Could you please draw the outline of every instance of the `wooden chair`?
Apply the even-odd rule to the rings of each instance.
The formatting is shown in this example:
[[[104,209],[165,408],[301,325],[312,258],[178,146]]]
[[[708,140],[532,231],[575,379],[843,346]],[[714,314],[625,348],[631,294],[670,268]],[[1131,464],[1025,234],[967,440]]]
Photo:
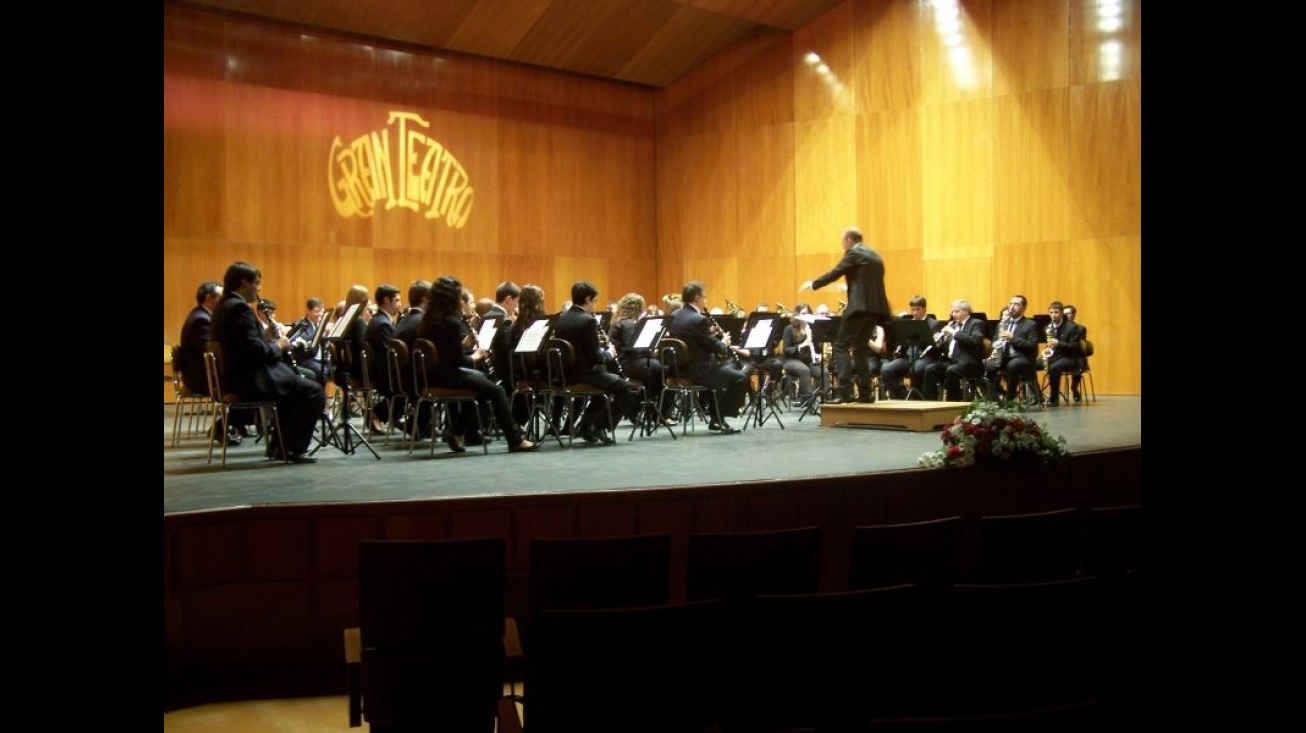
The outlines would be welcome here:
[[[854,528],[852,551],[850,561],[849,588],[854,590],[908,584],[916,584],[933,588],[944,588],[957,581],[962,567],[962,517],[954,516],[940,519],[908,523],[858,526]]]
[[[1083,530],[1081,513],[1076,509],[1068,508],[1054,511],[1024,514],[983,516],[979,519],[974,562],[966,576],[966,583],[1020,583],[1071,578],[1078,575],[1083,561]]]
[[[234,410],[254,410],[260,415],[259,428],[265,438],[271,433],[275,434],[279,451],[283,461],[287,460],[276,402],[271,400],[263,401],[246,401],[234,392],[225,391],[223,387],[224,363],[222,359],[222,345],[215,341],[209,341],[206,346],[205,360],[207,381],[215,417],[209,438],[208,451],[208,464],[212,462],[214,444],[220,441],[222,446],[221,467],[225,468],[227,454],[230,412]]]
[[[592,400],[599,399],[604,401],[608,425],[615,429],[612,412],[612,402],[611,395],[601,388],[578,382],[569,383],[566,376],[568,370],[575,361],[574,346],[568,340],[551,337],[548,341],[546,368],[552,398],[562,400],[566,411],[565,423],[568,436],[567,447],[571,447],[583,415]]]
[[[429,375],[438,365],[438,352],[434,343],[427,339],[420,338],[415,341],[412,356],[413,381],[416,386],[417,399],[414,406],[414,415],[418,415],[425,404],[431,411],[429,423],[432,434],[430,451],[433,456],[441,424],[448,429],[453,429],[453,415],[449,405],[460,404],[475,413],[478,432],[484,433],[476,392],[470,389],[433,386],[429,381]],[[488,454],[488,443],[482,441],[483,453]],[[413,443],[410,443],[409,452],[413,451]]]
[[[349,672],[349,716],[351,728],[365,721],[374,729],[417,730],[448,730],[493,733],[502,689],[504,657],[505,541],[501,538],[481,539],[422,541],[362,541],[359,546],[359,628],[345,630],[347,668]]]
[[[687,596],[689,600],[719,599],[737,601],[757,595],[815,593],[819,585],[821,535],[818,526],[794,529],[728,533],[691,533],[688,539]]]
[[[408,394],[406,381],[403,375],[411,373],[411,356],[407,343],[399,339],[391,339],[388,344],[385,361],[387,385],[389,396],[385,398],[388,418],[386,427],[385,444],[389,444],[391,434],[401,418],[407,418],[412,411]]]
[[[716,391],[704,385],[699,384],[680,374],[681,361],[688,352],[687,344],[681,339],[663,337],[658,344],[659,359],[664,365],[664,387],[658,408],[660,414],[666,414],[666,401],[669,397],[678,410],[681,422],[681,436],[685,435],[689,425],[696,416],[706,422],[711,422],[710,416],[704,416],[698,400],[702,394],[709,394],[717,408],[715,413],[719,415],[719,403]]]
[[[181,437],[183,417],[186,417],[186,437],[194,437],[197,433],[197,426],[206,424],[212,426],[212,419],[205,421],[204,417],[212,417],[212,406],[208,395],[192,391],[185,386],[182,375],[182,369],[179,356],[181,345],[173,344],[170,349],[171,378],[174,390],[174,411],[173,430],[171,442],[172,447],[176,447]]]

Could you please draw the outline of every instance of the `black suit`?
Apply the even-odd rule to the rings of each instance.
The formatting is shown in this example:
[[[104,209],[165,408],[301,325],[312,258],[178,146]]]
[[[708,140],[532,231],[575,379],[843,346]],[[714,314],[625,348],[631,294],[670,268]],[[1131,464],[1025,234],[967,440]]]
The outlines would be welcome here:
[[[685,305],[672,314],[667,336],[685,341],[689,353],[680,356],[680,375],[712,389],[724,390],[724,396],[720,400],[720,414],[711,415],[712,422],[722,424],[724,415],[737,416],[742,408],[746,397],[748,376],[743,372],[717,363],[716,356],[730,356],[730,347],[712,335],[709,319],[691,305]],[[715,410],[714,402],[709,401],[709,405]]]
[[[612,345],[617,351],[617,358],[626,376],[641,380],[644,384],[650,401],[660,405],[661,394],[664,387],[664,368],[662,363],[653,352],[651,347],[636,348],[634,344],[646,319],[642,318],[622,320],[613,324],[609,333],[609,339]]]
[[[1081,342],[1085,337],[1086,329],[1072,322],[1063,320],[1059,326],[1055,324],[1049,326],[1049,336],[1059,342],[1046,366],[1049,389],[1049,402],[1056,405],[1060,396],[1061,375],[1065,372],[1075,372],[1083,356]]]
[[[207,343],[211,337],[211,313],[202,306],[198,305],[189,312],[181,331],[178,354],[178,366],[181,370],[182,381],[186,388],[192,392],[204,395],[209,395],[204,359]]]
[[[1013,400],[1016,396],[1017,385],[1021,382],[1037,385],[1036,378],[1035,361],[1039,351],[1039,337],[1037,323],[1031,319],[1023,317],[1015,322],[1005,321],[998,328],[1006,327],[1012,334],[1000,358],[986,363],[985,368],[990,387],[990,399],[995,398],[998,388],[998,371],[1002,372],[1006,382],[1006,399]],[[1000,334],[994,334],[995,340]]]
[[[369,370],[370,384],[380,397],[388,398],[398,391],[402,391],[402,386],[397,382],[394,389],[390,388],[389,357],[390,340],[396,337],[396,328],[394,320],[384,311],[378,311],[367,326],[365,332],[365,339],[370,355]],[[380,422],[388,422],[388,403],[386,399],[379,399],[374,404],[373,413]],[[396,383],[401,375],[395,375]]]
[[[321,385],[299,373],[283,359],[283,353],[277,344],[267,341],[252,308],[237,292],[227,292],[212,317],[213,339],[222,345],[224,364],[224,388],[237,394],[243,400],[259,401],[272,400],[276,402],[286,451],[292,455],[306,453],[317,422],[323,414],[325,403],[324,389]]]
[[[579,306],[574,305],[561,315],[555,325],[553,336],[571,342],[574,352],[574,359],[566,375],[567,381],[582,383],[602,389],[613,397],[613,413],[618,416],[631,415],[637,403],[639,396],[638,389],[618,375],[608,372],[606,368],[607,357],[600,348],[598,326],[595,317]],[[614,426],[607,423],[606,410],[599,400],[590,400],[581,424],[582,429],[588,425],[611,430]]]
[[[985,331],[983,321],[969,316],[966,321],[943,347],[943,353],[940,359],[927,370],[927,384],[933,382],[926,389],[927,398],[930,393],[937,394],[937,383],[941,381],[946,384],[946,401],[965,401],[960,381],[964,378],[980,377],[984,374],[983,353]]]
[[[937,348],[927,350],[927,345],[912,344],[900,349],[895,349],[895,356],[882,364],[880,372],[882,384],[886,386],[890,394],[898,398],[905,397],[905,390],[902,379],[910,373],[912,387],[921,391],[924,399],[932,400],[937,398],[937,394],[930,395],[925,392],[927,369],[938,360]],[[931,332],[937,331],[939,325],[936,318],[928,316],[924,319]]]
[[[855,375],[861,385],[860,402],[872,402],[869,342],[874,333],[874,327],[887,319],[890,311],[884,284],[885,267],[881,257],[863,244],[858,243],[848,248],[840,261],[832,270],[813,281],[813,289],[819,289],[843,276],[848,284],[847,305],[842,314],[838,333],[833,343],[833,368],[840,381],[840,396],[845,399],[851,398],[852,381]]]

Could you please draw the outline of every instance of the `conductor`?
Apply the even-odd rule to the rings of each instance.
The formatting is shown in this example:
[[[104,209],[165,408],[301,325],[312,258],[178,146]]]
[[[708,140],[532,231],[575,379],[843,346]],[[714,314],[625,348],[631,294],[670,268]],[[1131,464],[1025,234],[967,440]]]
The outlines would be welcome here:
[[[800,293],[808,288],[819,289],[842,277],[846,280],[847,302],[832,349],[834,370],[840,382],[831,403],[846,403],[853,401],[852,388],[854,375],[860,385],[857,401],[863,403],[875,402],[869,366],[870,349],[869,342],[874,333],[875,326],[888,319],[890,311],[884,284],[885,267],[882,258],[863,243],[862,233],[856,228],[849,228],[840,241],[845,254],[832,270],[814,280],[806,281],[800,285]]]

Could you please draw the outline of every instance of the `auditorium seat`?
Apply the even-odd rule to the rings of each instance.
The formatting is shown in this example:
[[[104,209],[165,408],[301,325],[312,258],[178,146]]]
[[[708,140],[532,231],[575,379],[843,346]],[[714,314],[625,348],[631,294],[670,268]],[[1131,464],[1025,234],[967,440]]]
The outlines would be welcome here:
[[[727,533],[691,533],[688,538],[687,597],[691,600],[718,598],[733,601],[761,594],[785,594],[814,593],[818,590],[822,534],[817,526],[792,529]]]
[[[501,538],[459,540],[405,541],[363,541],[359,543],[359,628],[354,642],[359,650],[355,660],[349,655],[351,631],[346,631],[347,662],[351,662],[350,724],[357,727],[363,719],[375,730],[452,730],[487,733],[494,731],[497,701],[501,698],[504,662],[505,568],[505,541]]]
[[[964,580],[974,583],[1018,583],[1071,578],[1079,574],[1083,558],[1082,514],[1076,509],[1068,508],[1046,512],[1008,515],[980,516],[973,564]]]
[[[854,528],[849,580],[849,589],[875,588],[909,583],[932,587],[944,587],[956,582],[962,563],[962,517],[954,516],[919,522],[860,526]]]

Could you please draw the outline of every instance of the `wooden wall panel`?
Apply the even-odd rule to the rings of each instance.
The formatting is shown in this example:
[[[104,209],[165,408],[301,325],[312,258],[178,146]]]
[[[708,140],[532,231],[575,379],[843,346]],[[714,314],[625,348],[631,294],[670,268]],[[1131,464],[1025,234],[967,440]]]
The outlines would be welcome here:
[[[987,42],[991,46],[994,68],[993,92],[997,95],[1063,88],[1069,84],[1069,37],[1073,25],[1070,21],[1071,5],[1064,2],[994,2],[992,9],[992,26]]]
[[[853,83],[856,92],[858,113],[867,114],[889,109],[905,109],[918,105],[921,95],[921,40],[928,9],[925,3],[905,3],[898,0],[853,0],[854,16],[852,21],[856,59]]]
[[[831,253],[834,257],[831,264],[836,261],[841,252],[837,245],[847,227],[860,225],[857,207],[857,167],[850,164],[850,153],[856,149],[855,119],[849,115],[839,115],[826,120],[795,123],[795,187],[794,204],[796,211],[795,254]]]
[[[1141,79],[1127,79],[1120,81],[1073,88],[1070,95],[1069,126],[1070,152],[1069,156],[1070,190],[1075,204],[1071,214],[1069,236],[1073,238],[1110,237],[1141,233],[1142,203]]]
[[[994,106],[985,100],[925,106],[922,111],[923,130],[921,136],[922,155],[923,241],[927,260],[979,257],[990,253],[993,242],[994,222],[993,170],[996,115]]]
[[[1063,240],[1067,237],[1067,222],[1073,208],[1069,188],[1072,168],[1069,164],[1069,90],[1063,88],[997,98],[994,103],[997,113],[994,167],[994,238],[997,243],[1012,243]]]
[[[175,342],[200,281],[220,278],[230,262],[245,259],[263,270],[266,296],[278,302],[281,320],[297,319],[309,295],[335,303],[354,282],[373,290],[383,281],[405,289],[414,280],[452,273],[479,294],[487,295],[506,277],[522,283],[537,280],[555,292],[557,279],[592,279],[607,291],[653,290],[657,273],[653,95],[648,89],[468,59],[398,51],[165,5],[164,343]],[[331,197],[332,147],[388,132],[393,168],[376,177],[399,189],[397,112],[419,116],[428,126],[412,123],[462,165],[473,191],[471,213],[462,227],[450,226],[450,216],[428,217],[425,203],[412,211],[391,195],[366,216],[342,217]],[[555,256],[590,264],[583,273],[556,265]],[[614,271],[621,271],[621,284],[606,283]]]

